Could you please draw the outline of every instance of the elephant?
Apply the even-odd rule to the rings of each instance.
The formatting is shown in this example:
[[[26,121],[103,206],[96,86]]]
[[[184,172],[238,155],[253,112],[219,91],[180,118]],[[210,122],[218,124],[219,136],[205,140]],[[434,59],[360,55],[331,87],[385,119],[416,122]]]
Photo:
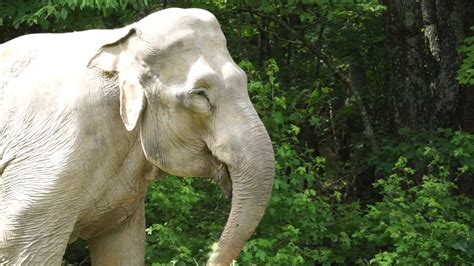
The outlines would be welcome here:
[[[245,243],[254,233],[268,206],[271,196],[275,172],[273,148],[269,135],[251,102],[247,89],[247,74],[235,63],[228,52],[225,37],[215,16],[206,10],[173,8],[157,11],[132,24],[116,29],[98,29],[66,33],[42,33],[25,35],[0,44],[0,265],[60,265],[67,245],[78,238],[87,239],[92,265],[144,265],[145,231],[144,200],[148,183],[167,175],[203,177],[213,179],[231,199],[231,207],[226,224],[208,259],[208,265],[228,265],[238,258]]]

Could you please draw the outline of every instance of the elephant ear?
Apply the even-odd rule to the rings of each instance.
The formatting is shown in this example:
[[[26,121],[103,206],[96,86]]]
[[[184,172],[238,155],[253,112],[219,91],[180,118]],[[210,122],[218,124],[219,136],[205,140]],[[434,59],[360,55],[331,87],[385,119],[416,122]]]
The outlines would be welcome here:
[[[120,99],[120,114],[123,122],[127,130],[131,131],[135,128],[144,109],[146,104],[144,90],[139,82],[140,72],[140,64],[137,60],[131,47],[137,38],[137,32],[135,28],[119,30],[119,35],[112,42],[104,44],[90,60],[87,66],[89,68],[98,68],[107,72],[117,72],[119,77]]]

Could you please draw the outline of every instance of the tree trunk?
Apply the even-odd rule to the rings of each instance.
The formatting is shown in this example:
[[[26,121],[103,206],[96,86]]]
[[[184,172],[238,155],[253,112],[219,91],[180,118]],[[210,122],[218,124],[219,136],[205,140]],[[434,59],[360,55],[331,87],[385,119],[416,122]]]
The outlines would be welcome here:
[[[460,122],[456,116],[460,87],[456,79],[461,60],[458,50],[463,40],[462,8],[464,4],[462,0],[447,1],[441,0],[422,0],[418,1],[404,0],[385,0],[381,2],[389,7],[386,16],[387,33],[389,42],[389,54],[391,62],[391,78],[390,85],[395,97],[399,116],[396,120],[398,127],[406,127],[416,129],[423,128],[434,130],[439,127],[456,128]]]
[[[265,18],[261,18],[261,29],[259,36],[259,62],[260,66],[263,66],[265,61],[268,60],[269,56],[269,52],[270,48],[269,44],[268,23],[267,19]]]

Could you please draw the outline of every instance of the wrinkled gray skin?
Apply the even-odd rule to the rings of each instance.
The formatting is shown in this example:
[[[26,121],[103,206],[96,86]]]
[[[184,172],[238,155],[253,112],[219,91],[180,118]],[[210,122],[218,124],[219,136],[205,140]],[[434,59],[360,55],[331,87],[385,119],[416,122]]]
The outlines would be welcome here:
[[[136,23],[117,30],[97,30],[60,34],[39,34],[23,36],[0,46],[0,264],[59,265],[68,242],[80,237],[88,239],[92,262],[97,265],[139,265],[144,263],[144,197],[148,181],[164,173],[185,176],[212,177],[225,192],[232,194],[232,205],[227,224],[208,261],[209,265],[227,265],[237,258],[245,242],[254,232],[269,202],[274,174],[274,158],[270,140],[249,99],[246,88],[246,75],[233,61],[227,50],[224,36],[215,17],[206,11],[195,9],[167,9],[150,15]]]

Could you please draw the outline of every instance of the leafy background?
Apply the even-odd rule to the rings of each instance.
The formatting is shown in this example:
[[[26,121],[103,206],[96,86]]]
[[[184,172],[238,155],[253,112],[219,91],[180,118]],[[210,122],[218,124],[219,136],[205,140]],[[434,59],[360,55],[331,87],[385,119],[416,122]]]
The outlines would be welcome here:
[[[474,263],[474,211],[473,206],[474,136],[457,122],[447,127],[415,127],[397,121],[397,95],[392,85],[394,68],[389,50],[393,43],[387,28],[387,18],[391,13],[391,1],[266,1],[258,2],[228,1],[74,0],[41,0],[27,1],[3,0],[0,4],[0,43],[26,33],[61,32],[94,28],[118,28],[156,10],[173,6],[206,8],[217,16],[227,37],[229,49],[234,59],[249,75],[249,91],[253,102],[272,138],[276,157],[276,177],[272,199],[264,219],[253,237],[245,246],[236,265],[326,265],[341,264],[462,265]],[[169,177],[151,185],[146,199],[147,233],[146,262],[151,265],[200,265],[205,262],[212,243],[217,240],[227,218],[230,203],[214,184],[205,179]],[[474,83],[474,38],[468,29],[466,37],[460,41],[459,56],[463,61],[457,63],[457,86],[468,91]],[[64,264],[89,264],[86,241],[78,241],[70,246],[64,258]]]

